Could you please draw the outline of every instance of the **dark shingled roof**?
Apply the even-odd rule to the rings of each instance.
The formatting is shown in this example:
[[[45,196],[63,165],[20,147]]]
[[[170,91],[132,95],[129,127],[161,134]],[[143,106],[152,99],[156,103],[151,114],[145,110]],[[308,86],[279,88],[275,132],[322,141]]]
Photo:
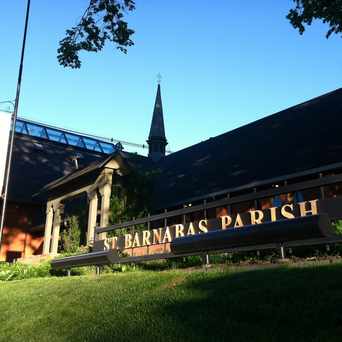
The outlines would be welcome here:
[[[167,156],[160,164],[161,173],[156,181],[154,198],[155,208],[164,208],[183,203],[221,191],[240,187],[246,185],[255,185],[263,181],[342,161],[342,88],[331,92],[226,133],[197,144]]]
[[[342,88],[334,91],[213,138],[166,156],[159,164],[153,164],[147,157],[125,152],[120,152],[129,165],[140,170],[150,170],[157,167],[161,170],[154,183],[153,203],[155,209],[167,208],[198,199],[202,199],[219,192],[236,190],[242,187],[253,187],[273,179],[285,178],[289,175],[342,162]],[[85,171],[76,171],[71,158],[77,154],[81,156],[79,163],[80,168],[84,167],[93,168],[103,164],[108,155],[97,152],[93,152],[38,138],[17,134],[15,139],[14,158],[9,193],[9,200],[31,202],[39,198],[32,199],[32,195],[38,192],[47,184],[61,177]]]
[[[41,194],[47,191],[51,191],[53,189],[58,188],[65,185],[70,182],[72,182],[79,178],[91,173],[95,172],[101,169],[111,160],[116,157],[121,157],[121,159],[125,161],[127,166],[134,168],[138,170],[143,170],[150,169],[153,164],[148,158],[137,154],[118,150],[111,154],[92,162],[88,165],[82,168],[76,169],[61,177],[52,181],[44,186],[41,190]]]
[[[95,161],[104,159],[108,155],[98,152],[94,152],[69,146],[51,141],[17,133],[15,137],[14,151],[9,189],[9,200],[19,202],[37,202],[43,200],[32,196],[48,183],[75,170],[75,165],[71,157],[79,156],[78,162],[80,168],[84,167]]]

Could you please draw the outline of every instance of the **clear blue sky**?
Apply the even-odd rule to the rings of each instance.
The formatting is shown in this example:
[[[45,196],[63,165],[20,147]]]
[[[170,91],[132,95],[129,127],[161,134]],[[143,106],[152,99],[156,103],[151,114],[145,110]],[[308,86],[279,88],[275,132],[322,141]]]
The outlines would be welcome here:
[[[145,142],[148,134],[156,90],[156,75],[159,71],[163,75],[162,92],[166,130],[170,148],[174,151],[219,134],[340,87],[342,72],[342,42],[340,37],[325,38],[326,26],[315,22],[302,37],[292,28],[285,17],[292,4],[292,0],[234,0],[202,1],[136,0],[137,9],[129,19],[131,26],[137,31],[134,36],[135,46],[125,55],[109,46],[100,54],[82,54],[83,64],[81,70],[66,69],[58,65],[56,58],[56,50],[65,30],[75,24],[87,4],[87,0],[62,0],[56,1],[32,0],[31,14],[19,115],[59,126],[99,135],[141,143]],[[22,0],[0,1],[0,100],[14,99],[26,1]]]

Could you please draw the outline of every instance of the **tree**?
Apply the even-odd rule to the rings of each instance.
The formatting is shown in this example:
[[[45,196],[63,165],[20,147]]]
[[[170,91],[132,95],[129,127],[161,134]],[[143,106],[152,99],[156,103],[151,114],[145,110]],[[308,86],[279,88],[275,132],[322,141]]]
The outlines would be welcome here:
[[[58,51],[58,61],[63,67],[80,68],[81,64],[79,57],[80,51],[86,51],[97,52],[101,51],[107,42],[111,42],[122,52],[127,53],[127,48],[134,44],[131,38],[134,32],[128,25],[124,19],[126,14],[131,11],[135,10],[135,0],[89,0],[89,4],[77,25],[67,30],[65,38],[60,41],[60,45]],[[295,4],[294,8],[289,11],[287,18],[295,29],[298,29],[300,34],[303,34],[306,26],[310,26],[314,20],[321,20],[330,26],[325,37],[329,38],[333,34],[338,34],[342,32],[342,0],[293,0]]]
[[[135,2],[132,0],[89,0],[89,5],[82,16],[78,24],[70,29],[66,30],[66,36],[60,42],[57,56],[59,64],[65,67],[80,68],[81,64],[79,57],[79,51],[97,52],[102,50],[107,41],[114,43],[120,51],[127,53],[127,47],[133,45],[131,38],[134,32],[128,25],[124,18],[127,13],[135,9]]]
[[[298,29],[300,34],[303,34],[305,30],[305,26],[310,26],[314,20],[322,20],[323,22],[328,24],[329,28],[325,36],[328,38],[333,34],[338,34],[342,32],[342,0],[293,0],[295,3],[295,7],[288,12],[287,18],[295,29]]]

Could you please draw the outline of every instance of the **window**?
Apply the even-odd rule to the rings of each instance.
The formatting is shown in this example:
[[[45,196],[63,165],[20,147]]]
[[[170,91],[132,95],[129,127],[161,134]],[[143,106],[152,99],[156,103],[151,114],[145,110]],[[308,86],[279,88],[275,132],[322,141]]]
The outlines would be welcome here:
[[[216,208],[216,217],[219,218],[219,217],[229,215],[228,208],[226,207],[220,207]]]
[[[247,212],[251,210],[256,210],[254,201],[248,201],[246,202],[245,202],[234,204],[231,206],[232,214],[235,215],[239,213]]]
[[[296,192],[284,193],[273,197],[273,202],[272,200],[273,206],[274,207],[280,207],[284,205],[284,204],[291,203],[296,204],[294,203],[302,202],[304,201],[303,194],[300,190]]]
[[[259,209],[263,210],[266,209],[273,207],[273,197],[267,197],[269,198],[265,198],[258,200],[258,205]]]
[[[324,187],[324,196],[327,198],[331,198],[338,197],[342,196],[342,183],[337,183],[335,184],[329,185]]]
[[[303,198],[304,201],[308,201],[318,199],[322,198],[321,197],[321,192],[320,188],[311,188],[313,189],[308,189],[301,191]]]

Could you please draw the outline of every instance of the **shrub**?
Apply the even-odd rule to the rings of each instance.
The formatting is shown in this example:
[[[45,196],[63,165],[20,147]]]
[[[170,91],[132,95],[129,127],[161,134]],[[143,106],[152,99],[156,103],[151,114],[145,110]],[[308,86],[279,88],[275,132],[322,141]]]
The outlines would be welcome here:
[[[337,220],[336,222],[332,224],[333,229],[334,227],[334,232],[338,235],[342,235],[342,220]]]
[[[58,259],[70,256],[73,256],[85,254],[89,252],[89,247],[87,246],[80,246],[76,248],[71,249],[73,250],[71,251],[63,251],[55,258],[59,258]]]
[[[203,264],[203,260],[201,256],[195,255],[193,256],[179,257],[168,259],[166,261],[170,268],[185,268],[190,267],[199,266]]]
[[[170,268],[170,264],[164,259],[158,259],[156,260],[146,261],[138,265],[143,270],[157,271],[161,271],[166,270]]]
[[[140,269],[140,266],[132,263],[133,264],[113,264],[106,267],[104,267],[102,271],[106,273],[117,272],[126,272],[135,271]]]
[[[31,278],[46,277],[50,276],[51,266],[49,262],[44,262],[37,265],[31,265],[19,263],[0,263],[0,281],[7,281],[25,279]]]
[[[81,266],[77,267],[71,267],[69,270],[70,270],[70,275],[75,276],[77,276],[90,275],[95,273],[96,266]],[[63,277],[68,275],[68,270],[68,269],[51,269],[51,275],[59,277]]]
[[[65,253],[74,253],[78,251],[80,244],[81,235],[81,231],[79,225],[79,221],[77,216],[72,216],[67,218],[67,227],[61,234],[61,238],[63,247],[62,248]]]

